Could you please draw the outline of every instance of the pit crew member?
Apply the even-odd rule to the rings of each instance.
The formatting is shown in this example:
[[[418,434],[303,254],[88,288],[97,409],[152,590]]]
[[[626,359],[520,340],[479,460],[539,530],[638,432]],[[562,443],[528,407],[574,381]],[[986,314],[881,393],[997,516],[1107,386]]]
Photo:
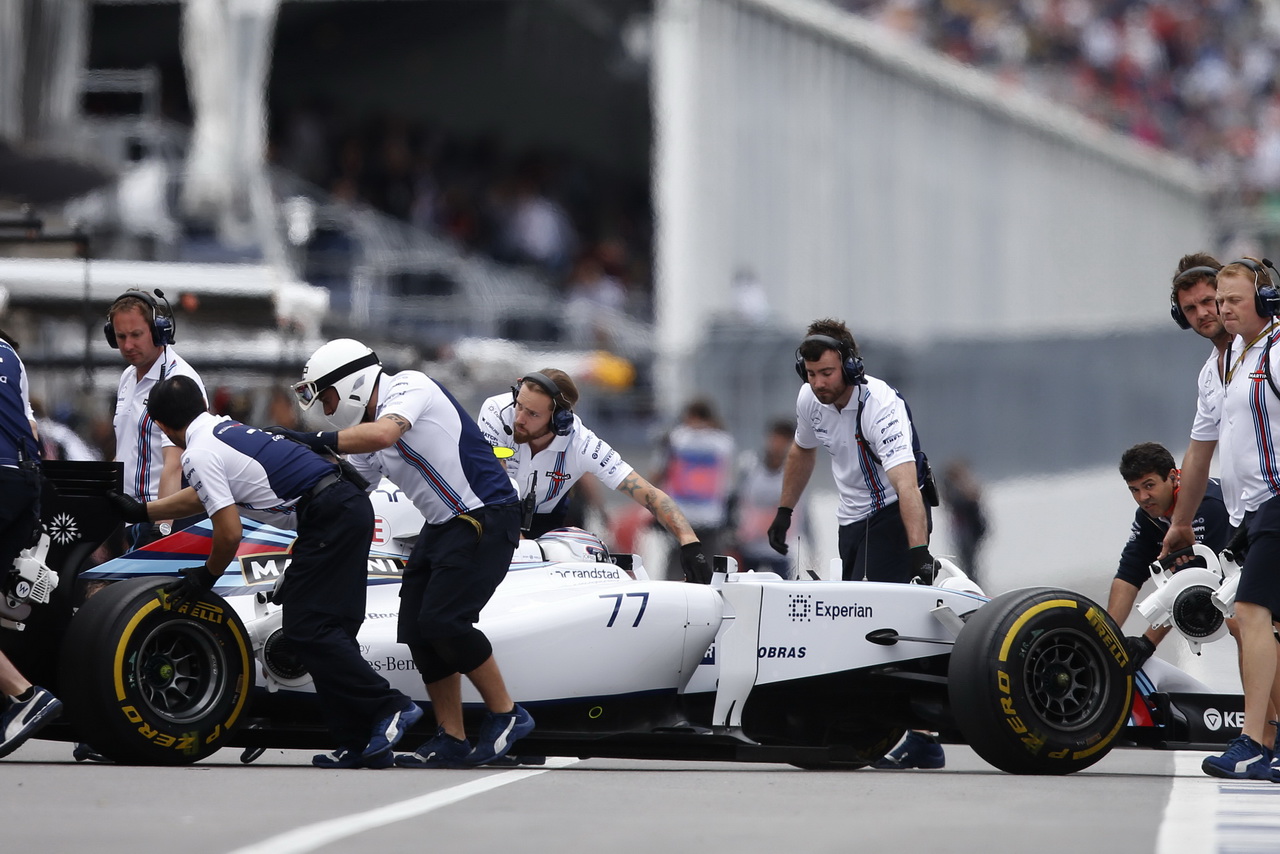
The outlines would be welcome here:
[[[411,370],[388,376],[372,349],[350,338],[327,342],[311,356],[294,391],[305,410],[319,401],[325,419],[335,430],[316,433],[285,432],[314,447],[350,455],[350,462],[374,485],[385,475],[409,497],[426,522],[404,569],[397,639],[409,648],[426,687],[439,726],[435,735],[414,753],[397,756],[396,765],[418,768],[484,766],[506,755],[513,743],[534,729],[533,717],[510,697],[488,638],[475,626],[480,613],[507,572],[519,536],[520,510],[515,489],[476,425],[447,390],[425,374]],[[479,692],[489,712],[474,748],[465,739],[460,674],[465,674]]]
[[[838,494],[839,547],[844,579],[907,583],[915,578],[931,584],[936,566],[928,547],[931,522],[929,507],[937,504],[936,491],[907,404],[895,388],[866,373],[855,340],[844,322],[830,318],[814,321],[796,351],[795,369],[804,382],[797,397],[797,427],[785,464],[780,504],[769,532],[770,544],[781,554],[788,552],[785,538],[795,506],[811,476],[819,443],[829,451]],[[945,763],[943,749],[931,735],[912,731],[889,754],[872,764],[879,768],[941,768]]]
[[[1276,445],[1280,437],[1280,422],[1273,417],[1280,401],[1275,382],[1275,343],[1280,337],[1280,294],[1266,264],[1247,257],[1228,264],[1217,273],[1217,306],[1227,333],[1236,336],[1223,359],[1223,392],[1217,419],[1212,424],[1223,447],[1223,495],[1238,495],[1244,511],[1243,522],[1248,544],[1236,596],[1235,617],[1239,627],[1245,710],[1243,729],[1222,755],[1206,757],[1201,768],[1210,776],[1280,781],[1280,768],[1273,767],[1274,743],[1267,730],[1268,702],[1280,708],[1277,649],[1273,631],[1280,608],[1280,577],[1273,570],[1280,557],[1280,483]],[[1195,539],[1190,518],[1207,486],[1207,463],[1190,472],[1184,461],[1181,497],[1164,540],[1165,553],[1190,546]],[[1214,443],[1204,441],[1210,452]]]
[[[365,615],[368,552],[375,520],[370,500],[359,486],[343,478],[337,464],[288,439],[205,411],[205,399],[195,379],[177,375],[155,384],[147,405],[152,419],[182,453],[183,472],[191,486],[166,498],[144,504],[124,495],[114,499],[128,519],[139,521],[188,515],[205,509],[213,524],[212,545],[206,564],[184,570],[184,578],[165,587],[168,608],[183,609],[210,590],[234,558],[242,536],[241,512],[280,527],[296,527],[298,535],[291,548],[291,560],[274,600],[283,605],[282,631],[310,673],[329,728],[338,746],[332,753],[315,755],[312,765],[325,768],[391,767],[393,746],[424,713],[411,699],[391,686],[361,655],[356,637]]]
[[[516,453],[505,461],[507,472],[526,501],[532,496],[534,513],[527,535],[534,538],[565,524],[568,488],[590,473],[603,484],[625,494],[649,511],[680,543],[680,562],[686,581],[709,583],[711,572],[693,528],[672,498],[638,474],[612,447],[583,424],[573,410],[579,399],[578,386],[567,373],[551,367],[524,376],[510,391],[490,397],[482,404],[477,422],[482,434],[496,448],[509,448]]]
[[[119,380],[113,424],[116,444],[115,460],[124,464],[124,493],[144,503],[174,494],[182,488],[180,450],[169,441],[150,416],[147,409],[148,394],[156,384],[167,377],[188,376],[196,382],[204,401],[208,397],[198,374],[173,346],[175,329],[172,312],[162,308],[151,294],[142,290],[131,290],[116,298],[109,308],[104,331],[108,343],[128,363]],[[128,532],[129,547],[137,549],[173,531],[173,519],[163,518],[155,522],[131,526]]]
[[[1179,472],[1169,451],[1163,445],[1147,442],[1128,448],[1122,456],[1119,469],[1138,507],[1110,589],[1106,612],[1122,627],[1132,611],[1137,595],[1150,576],[1150,565],[1159,555],[1172,513],[1179,498]],[[1231,528],[1219,481],[1211,478],[1192,522],[1196,539],[1217,553],[1225,548],[1230,538]],[[1126,638],[1135,671],[1143,665],[1172,627],[1150,628],[1141,636]]]
[[[22,550],[30,545],[39,525],[40,478],[39,473],[39,452],[34,415],[31,409],[26,372],[12,339],[0,332],[0,489],[5,498],[0,503],[0,573],[7,574]],[[60,716],[62,704],[51,692],[28,681],[6,655],[0,650],[0,757],[9,755],[37,732]]]

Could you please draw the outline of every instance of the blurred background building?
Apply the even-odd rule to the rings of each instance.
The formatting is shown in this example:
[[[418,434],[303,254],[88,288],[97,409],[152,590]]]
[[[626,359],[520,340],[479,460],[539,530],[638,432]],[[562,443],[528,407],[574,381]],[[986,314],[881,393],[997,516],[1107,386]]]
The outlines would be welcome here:
[[[935,468],[961,457],[987,482],[1112,468],[1124,448],[1143,439],[1185,448],[1197,370],[1209,346],[1169,323],[1167,287],[1179,255],[1204,249],[1225,256],[1274,253],[1280,213],[1280,103],[1276,93],[1277,3],[1241,0],[486,0],[11,0],[0,7],[0,324],[16,334],[45,407],[87,433],[110,412],[120,362],[100,336],[104,307],[127,286],[161,287],[177,307],[180,349],[218,391],[218,404],[250,420],[269,420],[273,389],[293,378],[321,340],[347,334],[368,340],[395,366],[423,366],[473,404],[528,369],[555,364],[585,381],[584,415],[599,432],[643,462],[654,437],[691,397],[711,398],[742,447],[754,447],[771,419],[794,412],[794,347],[808,321],[824,315],[847,319],[873,373],[898,386],[909,399]],[[994,517],[986,564],[999,564],[1001,520]]]

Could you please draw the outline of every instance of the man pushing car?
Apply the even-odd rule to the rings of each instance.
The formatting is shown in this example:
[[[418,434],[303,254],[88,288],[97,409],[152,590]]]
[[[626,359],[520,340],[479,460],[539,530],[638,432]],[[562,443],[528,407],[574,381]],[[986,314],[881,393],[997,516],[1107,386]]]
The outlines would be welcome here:
[[[241,512],[280,527],[297,528],[290,564],[275,600],[283,606],[282,629],[310,673],[329,728],[338,746],[333,753],[314,756],[313,765],[327,768],[390,767],[393,747],[424,712],[407,696],[391,686],[361,655],[355,638],[364,618],[367,587],[367,556],[375,519],[369,497],[355,484],[343,478],[338,465],[283,437],[208,413],[200,387],[188,376],[175,376],[158,383],[150,393],[148,407],[151,417],[182,452],[182,472],[191,486],[163,499],[145,503],[123,494],[110,497],[127,522],[184,517],[205,510],[213,524],[212,545],[206,564],[184,570],[184,578],[163,588],[168,607],[180,610],[201,599],[234,558],[242,537]]]

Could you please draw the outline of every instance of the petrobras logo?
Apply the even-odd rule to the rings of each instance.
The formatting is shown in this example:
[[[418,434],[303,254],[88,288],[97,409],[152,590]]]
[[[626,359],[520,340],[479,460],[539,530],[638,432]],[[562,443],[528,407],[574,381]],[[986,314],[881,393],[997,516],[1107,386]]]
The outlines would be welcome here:
[[[856,603],[835,603],[807,594],[791,594],[786,611],[792,622],[810,622],[817,620],[869,619],[874,616],[872,607]]]
[[[287,568],[291,561],[291,554],[287,552],[246,554],[238,557],[245,583],[250,585],[268,583],[274,583]],[[367,574],[371,577],[388,578],[399,578],[403,576],[405,560],[401,558],[378,556],[368,556],[367,561]]]
[[[1203,722],[1208,730],[1215,731],[1224,728],[1242,729],[1244,722],[1244,713],[1239,711],[1221,711],[1217,709],[1210,708],[1203,711]]]
[[[796,659],[805,658],[807,653],[807,647],[803,646],[763,646],[758,648],[757,654],[759,659]]]

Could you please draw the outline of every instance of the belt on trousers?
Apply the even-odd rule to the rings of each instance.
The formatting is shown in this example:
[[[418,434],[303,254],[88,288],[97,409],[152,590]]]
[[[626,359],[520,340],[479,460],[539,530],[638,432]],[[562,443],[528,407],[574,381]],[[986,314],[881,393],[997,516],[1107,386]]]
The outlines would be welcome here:
[[[299,508],[299,512],[308,503],[330,487],[342,480],[340,472],[332,472],[324,476],[320,479],[306,492],[301,497],[298,502]]]

